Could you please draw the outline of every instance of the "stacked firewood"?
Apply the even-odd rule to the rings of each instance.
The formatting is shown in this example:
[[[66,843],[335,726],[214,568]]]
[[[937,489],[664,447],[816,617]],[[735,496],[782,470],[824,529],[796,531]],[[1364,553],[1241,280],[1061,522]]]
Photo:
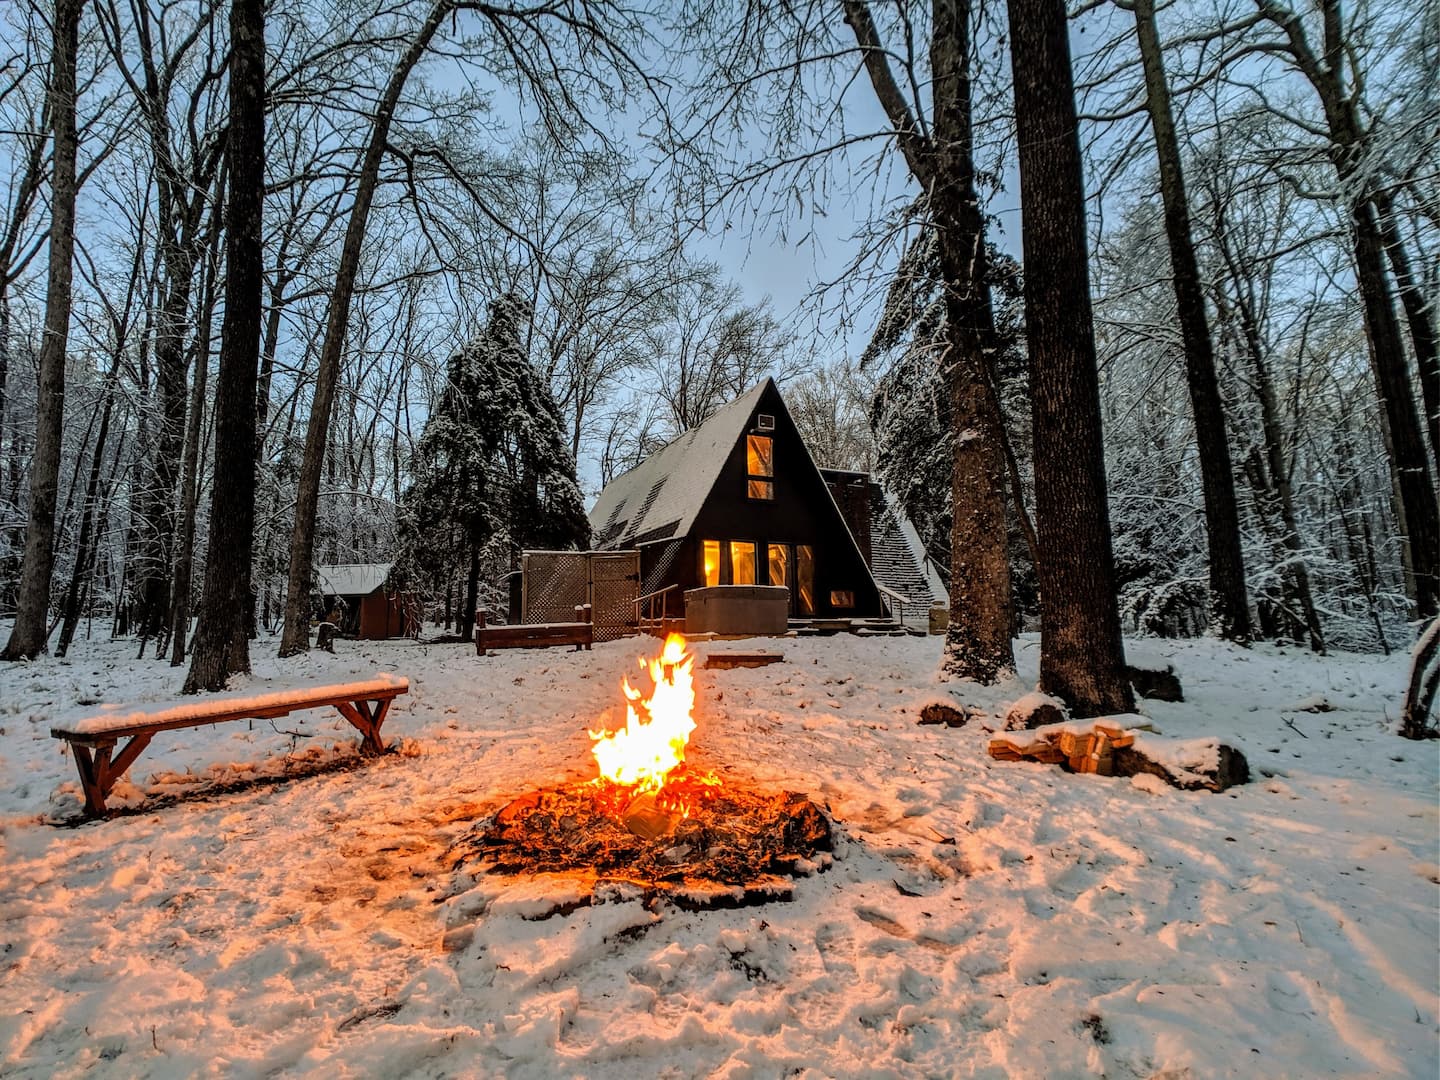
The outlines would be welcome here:
[[[1072,772],[1109,776],[1115,773],[1113,751],[1133,746],[1136,734],[1115,724],[1097,721],[1087,730],[1075,730],[1067,726],[1057,725],[1051,729],[1009,733],[995,737],[989,742],[989,753],[992,758],[1004,761],[1030,760],[1045,764],[1066,764]]]

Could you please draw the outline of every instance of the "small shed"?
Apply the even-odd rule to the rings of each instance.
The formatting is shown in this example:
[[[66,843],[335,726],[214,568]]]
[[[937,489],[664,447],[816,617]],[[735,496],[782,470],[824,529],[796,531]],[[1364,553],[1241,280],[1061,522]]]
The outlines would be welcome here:
[[[394,563],[324,565],[316,568],[317,590],[322,597],[322,614],[329,616],[333,611],[338,617],[339,634],[348,637],[371,640],[410,636],[418,630],[416,615],[418,608],[412,595],[389,586],[388,581]]]

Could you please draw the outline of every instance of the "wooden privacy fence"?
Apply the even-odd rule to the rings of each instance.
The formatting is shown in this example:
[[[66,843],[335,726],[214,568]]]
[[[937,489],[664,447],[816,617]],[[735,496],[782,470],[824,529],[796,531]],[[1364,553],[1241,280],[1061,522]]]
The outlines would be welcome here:
[[[638,551],[599,552],[589,551],[530,551],[522,554],[522,592],[521,623],[526,624],[560,623],[573,620],[575,608],[588,605],[592,613],[594,641],[605,642],[636,633],[635,604],[640,585],[640,556]]]

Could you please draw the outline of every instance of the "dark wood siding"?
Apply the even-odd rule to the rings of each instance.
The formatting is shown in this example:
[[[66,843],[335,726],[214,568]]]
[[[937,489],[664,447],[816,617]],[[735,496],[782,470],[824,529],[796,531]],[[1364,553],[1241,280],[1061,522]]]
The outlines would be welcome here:
[[[749,499],[745,437],[738,438],[689,536],[690,547],[680,560],[685,588],[699,585],[699,542],[705,539],[756,542],[759,584],[767,584],[768,564],[765,555],[768,544],[811,545],[815,555],[816,616],[872,617],[881,615],[880,600],[869,572],[817,469],[812,463],[776,389],[771,384],[761,396],[745,432],[774,436],[774,500]],[[844,591],[854,593],[855,607],[840,609],[830,603],[831,592]],[[763,413],[775,417],[775,431],[761,433],[756,426],[756,415]]]

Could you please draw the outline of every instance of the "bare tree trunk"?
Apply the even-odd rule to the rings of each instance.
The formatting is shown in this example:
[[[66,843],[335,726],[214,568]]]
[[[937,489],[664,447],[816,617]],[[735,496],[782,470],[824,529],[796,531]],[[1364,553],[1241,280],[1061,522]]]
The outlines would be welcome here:
[[[1388,193],[1377,194],[1374,200],[1381,232],[1401,303],[1405,313],[1419,373],[1431,451],[1436,465],[1435,477],[1440,480],[1440,355],[1434,313],[1416,280],[1396,222],[1394,200]]]
[[[193,341],[194,373],[181,479],[180,521],[169,619],[171,642],[171,667],[179,667],[184,661],[190,622],[195,533],[199,496],[199,477],[203,469],[203,435],[206,424],[205,404],[211,332],[216,301],[215,294],[223,216],[220,203],[225,181],[222,175],[216,189],[216,203],[212,218],[210,249],[198,299],[200,323]]]
[[[78,141],[76,127],[78,25],[84,0],[55,0],[51,84],[54,150],[52,179],[50,244],[44,334],[40,353],[35,445],[29,485],[30,505],[15,624],[1,659],[30,659],[45,651],[47,645],[50,589],[54,558],[54,531],[60,461],[65,381],[65,367],[71,306]]]
[[[971,115],[969,0],[934,0],[930,55],[933,74],[931,131],[927,134],[911,112],[894,79],[867,4],[845,0],[845,21],[851,26],[876,95],[887,114],[911,174],[928,194],[929,207],[938,235],[941,270],[945,290],[946,346],[943,360],[956,435],[952,475],[953,526],[950,589],[952,615],[946,637],[944,669],[948,675],[988,683],[1014,671],[1009,563],[1006,540],[1005,461],[998,397],[991,390],[995,337],[981,214],[975,180]]]
[[[1310,649],[1322,655],[1326,650],[1323,632],[1313,598],[1294,501],[1291,461],[1285,447],[1286,441],[1280,417],[1280,411],[1255,312],[1246,297],[1239,270],[1223,231],[1224,216],[1217,213],[1217,234],[1235,292],[1235,314],[1246,359],[1250,367],[1259,406],[1264,450],[1264,468],[1255,470],[1252,479],[1262,517],[1269,526],[1271,518],[1278,516],[1281,527],[1272,536],[1278,543],[1283,564],[1281,575],[1285,595],[1299,604]],[[1223,309],[1229,302],[1218,300]]]
[[[934,0],[931,62],[934,73],[932,131],[937,171],[930,189],[930,206],[939,230],[939,255],[945,286],[947,380],[956,435],[952,479],[951,618],[946,636],[944,669],[952,676],[990,683],[1014,671],[1010,575],[1005,506],[1005,459],[998,396],[992,392],[995,337],[982,218],[975,182],[969,65],[971,50],[969,0]]]
[[[1193,242],[1190,214],[1153,0],[1134,0],[1137,33],[1147,86],[1147,107],[1155,139],[1178,318],[1185,354],[1187,380],[1194,419],[1207,526],[1211,631],[1225,639],[1245,643],[1251,632],[1233,472],[1200,275]]]
[[[395,67],[376,112],[355,193],[337,275],[331,295],[327,325],[317,371],[315,392],[307,427],[305,450],[298,481],[295,518],[291,539],[284,625],[279,655],[285,657],[309,650],[309,612],[315,528],[320,484],[339,369],[345,343],[350,308],[369,216],[392,118],[405,82],[447,14],[453,11],[455,0],[438,0]]]
[[[264,448],[263,436],[269,419],[270,391],[284,305],[284,291],[291,278],[286,262],[291,235],[288,229],[282,238],[277,254],[273,281],[271,287],[261,350],[261,358],[256,389],[256,431],[261,434],[257,439],[257,455],[263,454]]]
[[[264,0],[231,0],[230,117],[226,157],[229,189],[227,198],[225,306],[216,394],[216,453],[205,579],[194,651],[184,693],[223,689],[230,675],[250,672],[248,641],[253,601],[251,587],[255,511],[256,441],[256,383],[259,364],[262,295],[264,287],[262,233],[265,172],[265,73]]]
[[[464,640],[473,638],[478,600],[478,588],[480,564],[479,548],[472,546],[470,550],[470,556],[466,584],[465,601],[456,615],[456,626],[458,635]]]
[[[202,291],[200,311],[201,323],[195,339],[195,366],[182,473],[181,518],[170,613],[171,635],[171,667],[178,667],[184,662],[190,620],[194,541],[198,508],[201,437],[205,424],[205,399],[208,376],[210,337],[214,304],[213,292],[216,261],[212,253]],[[219,220],[215,224],[215,234],[219,234]]]
[[[0,443],[3,443],[6,397],[11,347],[12,317],[8,288],[3,280],[0,280]]]
[[[1432,723],[1437,692],[1440,688],[1440,619],[1433,619],[1420,637],[1412,655],[1411,671],[1402,705],[1402,719],[1399,733],[1406,738],[1423,739],[1435,735],[1435,727]]]
[[[1375,207],[1370,201],[1358,198],[1352,207],[1357,280],[1364,305],[1367,337],[1397,489],[1397,516],[1401,523],[1402,556],[1410,576],[1410,593],[1416,614],[1425,619],[1440,613],[1440,510],[1427,468],[1427,455],[1416,411],[1402,340],[1386,281],[1381,240]]]
[[[92,456],[82,511],[76,557],[70,581],[62,607],[62,622],[60,636],[55,653],[57,659],[66,656],[78,625],[82,585],[88,576],[94,551],[96,503],[109,430],[123,349],[117,343],[110,370],[107,375],[101,417]]]
[[[144,486],[136,501],[140,533],[137,632],[141,639],[141,656],[147,640],[165,634],[169,624],[175,539],[178,523],[177,491],[182,457],[186,418],[187,367],[185,329],[190,313],[190,298],[195,260],[185,252],[166,260],[169,279],[157,329],[155,351],[156,383],[159,411],[152,457],[144,467]]]
[[[1012,64],[1019,143],[1027,329],[1030,359],[1037,525],[1042,616],[1040,687],[1064,699],[1077,716],[1132,712],[1135,703],[1125,669],[1109,523],[1085,226],[1083,182],[1064,0],[1009,0]]]

